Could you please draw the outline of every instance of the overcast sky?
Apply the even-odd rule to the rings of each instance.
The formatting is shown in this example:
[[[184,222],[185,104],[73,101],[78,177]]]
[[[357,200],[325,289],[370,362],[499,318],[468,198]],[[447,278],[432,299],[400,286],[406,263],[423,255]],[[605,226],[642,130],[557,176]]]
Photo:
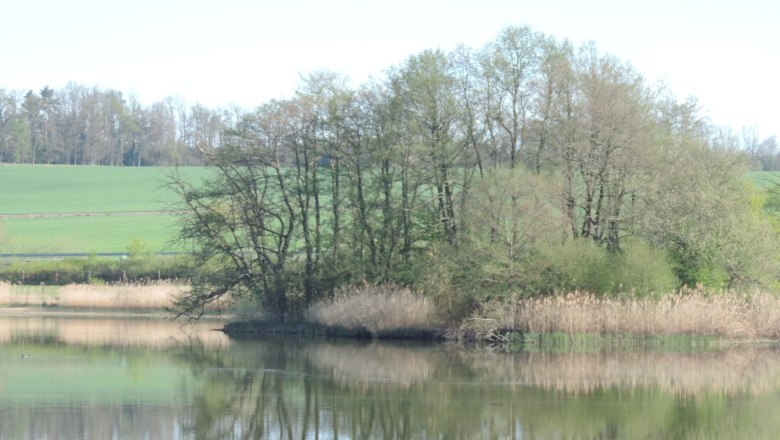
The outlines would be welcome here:
[[[751,0],[556,1],[552,0],[399,0],[376,2],[365,0],[222,0],[212,1],[184,0],[0,0],[0,88],[40,90],[45,84],[58,89],[69,81],[123,91],[137,96],[145,105],[172,95],[194,105],[254,107],[270,99],[290,96],[302,74],[322,68],[348,75],[356,85],[426,48],[452,49],[460,43],[479,49],[507,25],[524,25],[578,45],[593,40],[601,51],[630,62],[651,81],[662,80],[681,98],[695,95],[712,122],[736,129],[755,127],[761,137],[780,134],[780,2]]]

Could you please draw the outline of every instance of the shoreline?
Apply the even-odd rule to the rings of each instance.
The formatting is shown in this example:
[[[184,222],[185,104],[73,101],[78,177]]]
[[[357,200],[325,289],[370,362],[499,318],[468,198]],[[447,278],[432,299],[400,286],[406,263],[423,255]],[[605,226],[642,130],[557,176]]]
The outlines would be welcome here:
[[[238,320],[232,315],[204,315],[197,322],[215,325],[211,330],[219,332],[236,341],[280,337],[330,339],[361,342],[431,343],[477,345],[508,352],[555,352],[642,351],[676,352],[716,352],[732,346],[780,346],[780,341],[769,339],[733,339],[720,336],[689,334],[631,334],[565,333],[557,332],[545,333],[523,332],[519,330],[508,330],[488,335],[456,329],[436,328],[405,328],[372,332],[364,328],[348,328],[303,322],[281,322],[254,320]],[[17,318],[21,317],[107,319],[133,319],[175,322],[172,315],[163,310],[134,311],[65,308],[16,307],[0,307],[0,317]],[[178,321],[185,325],[190,323],[185,319]]]
[[[306,322],[281,322],[251,320],[247,321],[231,321],[226,324],[223,331],[232,338],[239,339],[250,339],[262,336],[274,335],[347,338],[362,340],[403,340],[442,341],[449,340],[448,335],[451,331],[441,328],[402,328],[372,332],[364,327],[356,328],[347,328],[339,326],[329,326]]]
[[[69,317],[100,318],[134,318],[153,319],[171,321],[175,321],[172,314],[162,309],[132,310],[73,308],[22,306],[0,306],[0,317],[18,317],[22,316],[39,317]],[[227,324],[234,318],[232,315],[205,315],[198,321],[221,321]],[[186,322],[186,319],[179,322]]]

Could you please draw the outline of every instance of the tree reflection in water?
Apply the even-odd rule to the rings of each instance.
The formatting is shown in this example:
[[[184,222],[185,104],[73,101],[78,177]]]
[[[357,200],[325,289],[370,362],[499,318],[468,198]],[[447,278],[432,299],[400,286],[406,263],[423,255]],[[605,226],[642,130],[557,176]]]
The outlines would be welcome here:
[[[219,333],[188,330],[182,334],[181,324],[138,320],[19,319],[0,319],[0,438],[296,439],[557,438],[603,439],[614,438],[775,438],[780,426],[776,415],[780,409],[780,352],[773,346],[735,346],[711,352],[687,353],[629,352],[496,354],[489,351],[437,345],[399,344],[274,338],[261,341],[229,341]]]
[[[441,346],[412,347],[386,344],[310,343],[297,340],[278,340],[234,345],[233,365],[203,370],[204,378],[211,386],[192,419],[212,422],[192,427],[197,438],[520,438],[657,438],[660,432],[675,437],[727,438],[746,434],[770,439],[780,426],[773,415],[780,402],[766,403],[780,388],[780,354],[770,349],[731,349],[715,353],[524,353],[512,355],[447,349]]]

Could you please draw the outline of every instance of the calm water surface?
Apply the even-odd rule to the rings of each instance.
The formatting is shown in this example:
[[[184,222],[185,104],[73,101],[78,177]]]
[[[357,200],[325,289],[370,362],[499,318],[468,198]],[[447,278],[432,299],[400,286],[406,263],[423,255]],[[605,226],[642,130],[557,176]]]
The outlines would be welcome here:
[[[647,439],[778,438],[780,427],[780,351],[772,347],[737,346],[706,353],[610,352],[586,353],[498,353],[485,349],[462,350],[449,346],[272,339],[260,341],[233,341],[211,329],[220,325],[212,322],[189,326],[158,320],[36,316],[0,316],[0,439],[257,439],[484,439]]]

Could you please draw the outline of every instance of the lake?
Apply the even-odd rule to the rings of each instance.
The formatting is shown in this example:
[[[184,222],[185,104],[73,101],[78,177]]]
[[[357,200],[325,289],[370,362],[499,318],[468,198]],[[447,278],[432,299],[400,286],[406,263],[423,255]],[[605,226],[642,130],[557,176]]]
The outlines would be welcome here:
[[[734,345],[697,353],[633,351],[507,353],[488,347],[466,349],[445,344],[390,343],[274,338],[257,341],[235,341],[214,330],[221,322],[202,322],[192,326],[163,320],[90,316],[27,315],[5,312],[0,318],[0,439],[408,439],[688,439],[777,438],[780,425],[780,352],[776,346]]]

